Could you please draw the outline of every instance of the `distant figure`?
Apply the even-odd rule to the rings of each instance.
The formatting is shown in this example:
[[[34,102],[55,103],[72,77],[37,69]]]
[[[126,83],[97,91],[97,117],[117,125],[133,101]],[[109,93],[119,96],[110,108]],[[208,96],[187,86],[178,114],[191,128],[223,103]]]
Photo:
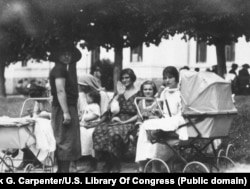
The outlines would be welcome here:
[[[102,70],[100,65],[96,65],[91,68],[91,73],[90,74],[94,76],[98,81],[101,86],[102,86],[101,80],[102,74]]]
[[[207,68],[206,70],[207,72],[211,72],[210,68]]]
[[[217,74],[218,74],[218,66],[217,65],[213,65],[212,68],[211,72],[213,72]]]
[[[231,70],[228,72],[235,75],[236,76],[237,76],[236,69],[237,71],[238,65],[234,63],[233,63],[231,67]]]
[[[200,70],[200,68],[196,67],[194,70],[194,71],[199,72]]]
[[[19,94],[23,94],[23,80],[21,79],[22,80],[18,80],[16,87],[16,89]]]
[[[236,71],[238,67],[238,65],[234,63],[233,63],[231,67],[231,69],[227,75],[227,80],[229,80],[231,82],[232,86],[232,93],[236,95],[240,94],[239,93],[239,82],[238,75]]]
[[[180,68],[180,72],[182,70],[189,70],[191,69],[187,66],[182,66],[184,67]]]
[[[238,80],[239,84],[239,94],[244,95],[250,94],[250,85],[249,78],[250,80],[250,75],[248,71],[249,67],[250,68],[249,64],[244,64],[243,66],[242,64],[242,68],[239,72]]]

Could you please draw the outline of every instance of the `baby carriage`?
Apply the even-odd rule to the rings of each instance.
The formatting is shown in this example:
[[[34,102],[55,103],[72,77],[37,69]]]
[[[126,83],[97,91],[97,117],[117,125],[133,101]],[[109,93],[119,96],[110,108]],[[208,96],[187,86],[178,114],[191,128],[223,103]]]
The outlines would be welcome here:
[[[224,139],[228,137],[230,128],[235,115],[237,114],[237,110],[234,105],[232,97],[231,84],[212,72],[205,72],[195,73],[197,72],[183,71],[181,77],[181,88],[180,86],[183,104],[183,115],[191,126],[188,129],[189,140],[192,141],[192,149],[196,150],[195,157],[201,157],[210,167],[210,171],[221,171],[235,165],[230,156],[233,155],[233,145],[229,143],[226,147],[226,150],[222,149],[223,146],[215,147],[216,141]],[[207,155],[207,147],[212,146],[212,152]],[[198,145],[198,140],[201,143]]]
[[[34,102],[38,100],[40,101],[51,100],[48,98],[27,98],[23,103],[21,110],[20,117],[16,118],[4,117],[0,118],[0,150],[1,148],[3,153],[0,157],[0,164],[1,172],[20,172],[17,170],[19,163],[26,160],[14,158],[12,152],[18,152],[19,150],[26,149],[32,153],[33,153],[35,158],[34,163],[36,161],[40,161],[43,167],[38,168],[32,163],[27,164],[21,172],[53,172],[53,160],[52,155],[53,150],[44,150],[44,148],[38,145],[38,141],[45,140],[38,138],[43,135],[37,135],[37,132],[42,131],[44,125],[40,125],[38,130],[38,122],[45,123],[38,120],[26,115],[27,116],[23,117],[26,111],[29,111],[29,108],[34,106]],[[31,112],[27,113],[30,114]]]
[[[230,127],[234,116],[237,112],[232,101],[231,84],[227,82],[215,74],[208,72],[198,72],[183,71],[181,74],[181,82],[180,89],[183,109],[182,114],[186,123],[179,125],[177,129],[173,131],[161,131],[157,138],[157,142],[167,145],[173,151],[173,156],[168,162],[155,158],[149,160],[144,169],[144,172],[150,172],[153,162],[161,163],[165,169],[165,172],[212,172],[210,171],[217,172],[222,171],[230,166],[234,165],[233,161],[229,156],[233,149],[233,147],[230,143],[227,147],[224,155],[224,149],[218,148],[214,145],[214,141],[218,139],[222,140],[223,138],[228,137]],[[177,131],[184,127],[187,127],[188,140],[183,141],[179,139],[178,135],[176,135]],[[207,152],[208,146],[212,146],[212,154]],[[167,98],[164,103],[168,104]]]

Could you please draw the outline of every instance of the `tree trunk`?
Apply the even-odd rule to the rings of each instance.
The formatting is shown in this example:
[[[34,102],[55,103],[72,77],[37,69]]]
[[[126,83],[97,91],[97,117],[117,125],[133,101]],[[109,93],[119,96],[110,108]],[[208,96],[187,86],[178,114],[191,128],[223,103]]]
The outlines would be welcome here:
[[[100,60],[100,47],[95,48],[93,51],[92,49],[91,56],[91,66],[95,65],[96,62]]]
[[[226,64],[225,49],[225,44],[223,43],[218,43],[214,45],[216,46],[217,61],[217,74],[221,76],[223,79],[224,77],[224,76],[227,72],[226,68]]]
[[[5,75],[4,77],[5,67],[5,63],[2,61],[0,61],[0,97],[6,97],[5,81]]]
[[[114,86],[114,90],[116,93],[117,83],[119,80],[120,74],[122,69],[123,53],[123,48],[121,47],[115,47],[115,54],[114,69],[113,76]]]

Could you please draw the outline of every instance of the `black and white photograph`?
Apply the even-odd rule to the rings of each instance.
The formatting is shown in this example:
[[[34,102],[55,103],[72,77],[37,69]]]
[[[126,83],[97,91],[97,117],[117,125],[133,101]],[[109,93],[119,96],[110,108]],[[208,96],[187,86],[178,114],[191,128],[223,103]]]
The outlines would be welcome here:
[[[250,0],[0,0],[0,173],[137,173],[141,175],[145,173],[192,173],[250,173]],[[99,180],[95,177],[86,177],[86,183],[115,185],[119,184],[145,184],[147,180],[136,178]],[[241,184],[246,185],[246,178],[239,177],[224,184]],[[68,177],[65,182],[80,184],[82,179]],[[169,179],[162,184],[176,184],[178,181]],[[196,184],[184,178],[179,181],[188,184]],[[213,181],[217,184],[223,184],[219,179]],[[207,184],[205,180],[199,180],[199,184]],[[6,181],[7,184],[14,184],[13,180]]]

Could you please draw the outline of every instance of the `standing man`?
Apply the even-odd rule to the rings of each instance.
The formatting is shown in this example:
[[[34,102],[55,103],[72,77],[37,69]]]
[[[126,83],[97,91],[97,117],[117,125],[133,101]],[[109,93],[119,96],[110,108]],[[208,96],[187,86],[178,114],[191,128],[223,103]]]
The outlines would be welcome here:
[[[250,93],[250,75],[248,71],[249,67],[250,68],[249,64],[244,64],[243,63],[242,68],[243,69],[239,70],[238,80],[239,78],[239,94],[242,95],[249,95]]]
[[[81,57],[81,53],[73,44],[65,43],[61,45],[56,47],[51,53],[50,60],[56,63],[52,69],[49,77],[51,89],[51,93],[53,97],[52,104],[52,125],[56,142],[56,150],[55,154],[57,159],[58,165],[57,173],[68,173],[70,166],[70,162],[79,159],[81,155],[80,132],[78,113],[77,109],[78,95],[78,88],[76,67],[76,63]]]
[[[228,72],[235,75],[236,77],[237,75],[236,71],[238,68],[238,64],[234,63],[231,65],[231,70]]]

